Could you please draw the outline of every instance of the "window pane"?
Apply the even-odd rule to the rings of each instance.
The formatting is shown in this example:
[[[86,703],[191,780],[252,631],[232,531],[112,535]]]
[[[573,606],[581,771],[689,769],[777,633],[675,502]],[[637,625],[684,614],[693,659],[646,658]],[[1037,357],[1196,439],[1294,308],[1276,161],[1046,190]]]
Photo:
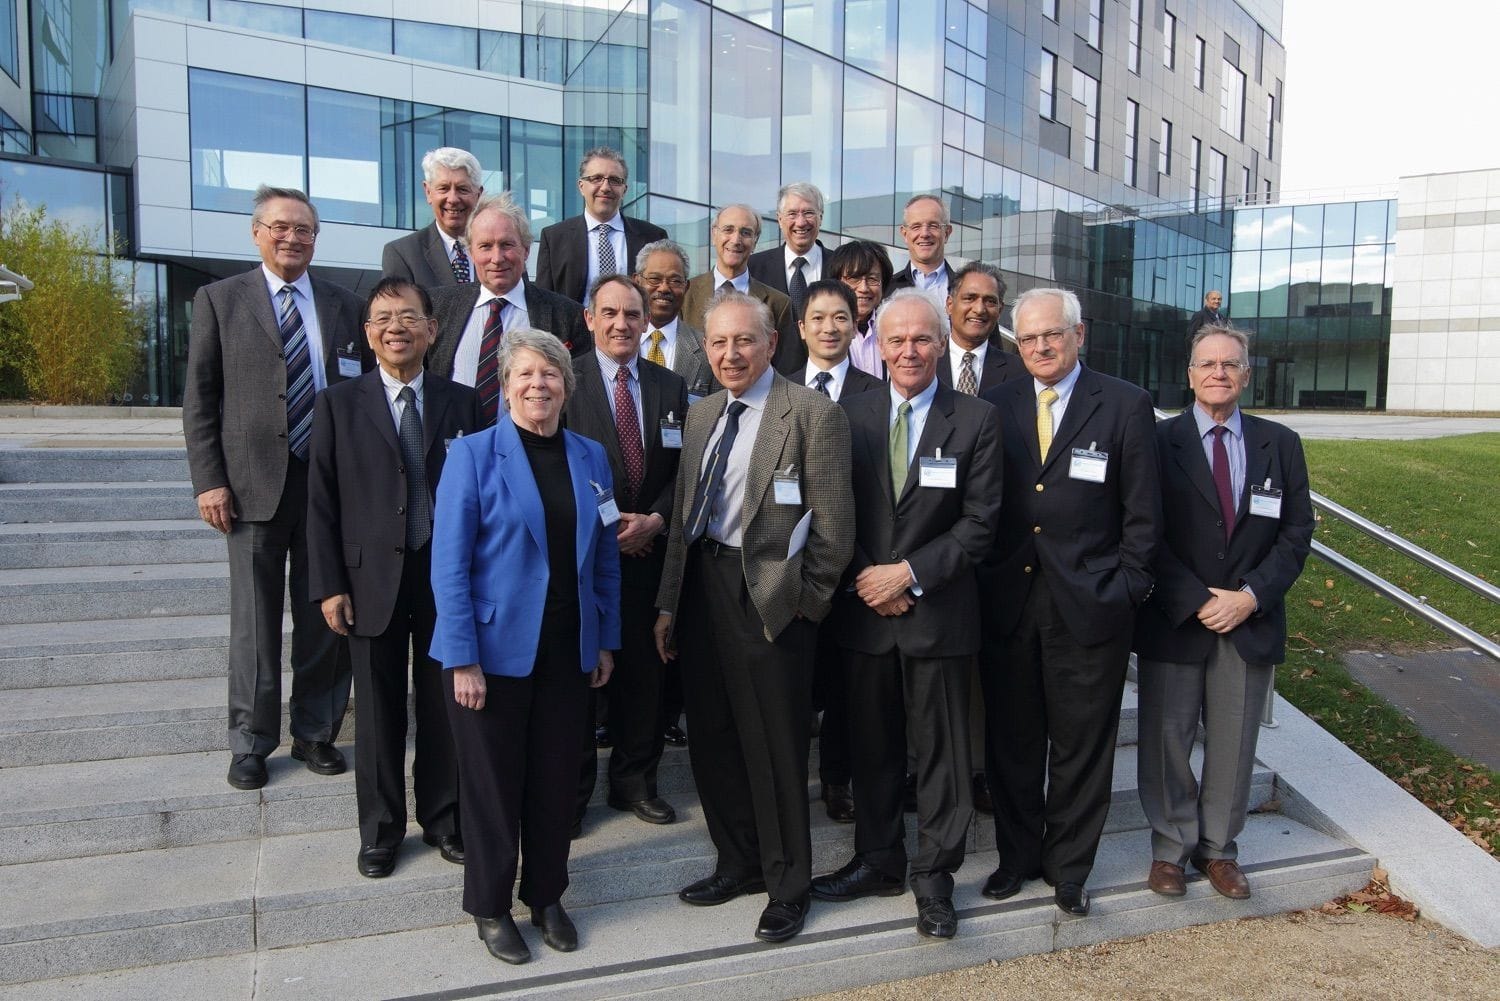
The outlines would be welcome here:
[[[894,238],[894,166],[896,90],[894,86],[852,69],[846,69],[844,87],[844,137],[843,224],[846,235],[891,243]]]
[[[846,0],[845,30],[846,60],[853,65],[867,70],[888,80],[896,80],[897,22],[897,4],[892,0]]]
[[[1357,210],[1354,242],[1361,244],[1386,243],[1386,208],[1388,203],[1384,201],[1368,201],[1358,203]]]
[[[193,208],[244,213],[251,210],[253,193],[259,184],[307,189],[304,174],[304,89],[299,85],[195,69],[189,69],[189,91]]]
[[[764,212],[774,205],[780,166],[781,58],[779,37],[724,14],[713,14],[713,71],[711,75],[711,100],[710,201],[717,206],[742,201]]]
[[[776,0],[714,0],[714,6],[734,13],[754,23],[774,31],[778,29],[777,18],[780,5]]]
[[[479,69],[485,72],[519,77],[523,75],[521,52],[521,37],[518,33],[482,30],[479,34]]]
[[[783,15],[783,32],[786,37],[836,57],[842,56],[844,41],[844,0],[785,0]]]
[[[1356,204],[1351,202],[1325,205],[1323,225],[1323,245],[1328,246],[1344,246],[1354,242]]]
[[[840,224],[842,129],[842,74],[841,67],[831,59],[792,43],[784,45],[784,79],[799,81],[800,86],[785,89],[782,116],[782,138],[781,177],[782,181],[807,180],[824,192],[826,206],[822,226],[828,230],[839,230]]]
[[[489,192],[497,193],[506,189],[505,160],[508,143],[505,128],[506,120],[496,115],[462,110],[448,109],[443,114],[443,145],[469,150],[481,163],[483,187]]]
[[[942,74],[944,59],[944,9],[942,3],[919,4],[903,5],[899,27],[898,64],[898,84],[922,94],[935,95],[942,84]],[[961,63],[956,69],[964,68]]]
[[[1045,48],[1041,52],[1041,59],[1039,71],[1039,112],[1042,118],[1056,119],[1056,56]]]
[[[1170,11],[1165,11],[1163,26],[1163,65],[1169,69],[1175,68],[1176,18]]]
[[[1306,205],[1294,207],[1292,241],[1292,247],[1319,247],[1322,243],[1322,228],[1324,207],[1320,205]]]
[[[528,210],[534,231],[540,226],[562,218],[564,171],[562,156],[562,129],[560,125],[511,119],[509,126],[510,151],[509,162],[509,190]]]
[[[475,29],[446,25],[397,20],[395,24],[395,54],[415,59],[473,69],[477,64],[477,34]]]
[[[389,19],[308,9],[304,12],[304,30],[306,38],[374,51],[388,53],[392,51],[392,27]]]
[[[1221,129],[1238,139],[1243,139],[1245,88],[1245,74],[1226,59],[1221,64],[1221,96],[1219,123]]]
[[[17,17],[17,0],[0,0],[0,68],[15,81],[19,80]]]
[[[695,0],[662,0],[654,6],[652,21],[651,95],[650,140],[651,189],[654,193],[707,204],[709,200],[708,168],[709,11]]]
[[[376,97],[308,87],[307,96],[309,195],[317,206],[322,220],[374,225],[381,224],[381,99]]]
[[[897,93],[897,131],[895,175],[895,205],[902,206],[914,194],[935,192],[943,186],[942,169],[942,147],[939,133],[941,122],[941,108],[935,103],[900,89]]]
[[[1259,249],[1261,241],[1262,211],[1252,209],[1240,209],[1235,212],[1234,219],[1233,248],[1237,251],[1254,250]]]
[[[285,7],[242,0],[213,0],[210,11],[212,22],[301,38],[302,32],[302,9],[295,7]]]

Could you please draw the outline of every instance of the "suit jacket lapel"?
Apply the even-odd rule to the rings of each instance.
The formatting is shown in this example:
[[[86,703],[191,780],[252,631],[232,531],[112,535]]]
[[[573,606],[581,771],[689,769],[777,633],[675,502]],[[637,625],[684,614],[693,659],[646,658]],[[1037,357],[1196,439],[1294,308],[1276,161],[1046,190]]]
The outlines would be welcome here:
[[[249,300],[253,314],[260,323],[263,330],[279,349],[283,346],[276,310],[272,302],[262,269],[258,267],[252,271],[245,274],[245,279],[241,293]]]
[[[1046,465],[1050,466],[1060,455],[1067,451],[1072,441],[1100,405],[1101,387],[1089,369],[1084,368],[1076,381],[1061,423],[1054,431],[1053,440],[1048,453]]]
[[[638,362],[637,369],[640,375],[639,384],[641,397],[642,433],[644,444],[644,467],[649,468],[660,445],[659,423],[663,415],[660,410],[662,404],[659,377],[649,364]]]
[[[443,423],[450,401],[448,386],[437,378],[430,375],[425,375],[423,392],[424,402],[422,421],[424,455],[430,455],[437,438],[437,430]]]
[[[580,395],[580,404],[589,410],[600,427],[616,428],[608,396],[612,389],[604,380],[597,356],[592,352],[581,357],[579,385],[576,390]],[[613,473],[622,474],[625,467],[617,431],[613,434],[604,435],[599,443],[604,447]],[[623,496],[625,483],[616,482],[614,488],[617,496]],[[616,475],[617,481],[622,477]]]
[[[335,331],[341,331],[339,301],[331,294],[325,284],[313,279],[311,283],[323,354],[323,360],[327,378],[327,384],[331,385],[343,379],[339,371],[339,352],[358,358],[358,342],[351,339],[346,343],[336,342]]]
[[[1214,511],[1218,511],[1220,506],[1210,467],[1197,434],[1197,425],[1191,412],[1185,412],[1177,418],[1170,437],[1174,460]]]
[[[362,376],[360,390],[361,394],[360,406],[365,415],[373,422],[379,435],[394,451],[397,456],[402,454],[396,429],[384,385],[377,369]]]
[[[679,478],[684,481],[682,495],[684,502],[674,508],[674,518],[680,530],[687,522],[701,476],[702,464],[707,443],[727,404],[727,392],[721,390],[704,399],[708,402],[699,402],[709,416],[702,422],[685,422],[683,447],[679,465]]]
[[[452,273],[452,264],[447,254],[445,243],[435,223],[423,230],[426,258],[440,284],[458,284]],[[445,276],[450,280],[444,281]]]
[[[913,461],[909,469],[898,506],[909,499],[920,479],[920,456],[932,455],[947,442],[954,428],[951,419],[954,410],[953,395],[956,391],[940,386],[929,409],[922,433],[918,439]]]
[[[1270,474],[1272,456],[1270,435],[1262,434],[1263,430],[1256,419],[1242,413],[1241,417],[1244,440],[1246,473],[1244,485],[1237,503],[1236,528],[1246,520],[1252,485],[1263,484]],[[1282,486],[1273,482],[1272,487]]]
[[[595,532],[595,522],[599,517],[598,501],[588,474],[589,466],[587,449],[580,438],[564,430],[558,432],[563,435],[573,489],[576,511],[576,529],[575,556],[578,573],[581,581],[585,564],[589,556],[589,548]]]
[[[1011,393],[1012,418],[1027,449],[1030,459],[1039,472],[1043,465],[1040,454],[1040,446],[1036,431],[1036,396],[1033,382],[1029,379],[1016,380],[1016,390]]]
[[[892,487],[889,461],[890,407],[888,394],[870,393],[870,399],[851,403],[848,407],[851,425],[858,423],[864,432],[860,436],[862,446],[866,451],[866,460],[876,472],[888,510],[895,510],[895,500]]]
[[[790,429],[787,416],[791,410],[791,400],[785,379],[776,374],[773,378],[752,450],[746,478],[743,502],[742,527],[747,529],[758,510],[774,473],[781,471],[775,468]],[[793,470],[800,475],[803,470]]]
[[[495,452],[499,458],[500,473],[507,487],[520,504],[528,529],[544,558],[548,557],[544,513],[541,497],[529,462],[515,426],[506,414],[501,413],[493,440]],[[585,509],[580,506],[579,515],[585,514]],[[577,474],[575,474],[575,494]]]
[[[455,286],[462,291],[455,297],[454,306],[445,317],[445,325],[439,329],[435,343],[429,350],[429,357],[438,364],[430,365],[452,375],[456,355],[456,350],[477,302],[482,286],[477,283]]]

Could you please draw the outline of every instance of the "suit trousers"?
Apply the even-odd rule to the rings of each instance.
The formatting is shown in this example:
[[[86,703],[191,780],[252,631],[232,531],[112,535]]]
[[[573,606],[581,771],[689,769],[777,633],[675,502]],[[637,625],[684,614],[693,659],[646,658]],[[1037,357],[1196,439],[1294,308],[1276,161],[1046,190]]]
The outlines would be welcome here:
[[[953,874],[964,862],[967,830],[973,818],[968,712],[971,656],[930,658],[910,657],[895,650],[879,656],[843,650],[846,665],[853,777],[858,794],[855,799],[857,857],[894,879],[905,877],[907,862],[902,804],[908,745],[916,750],[917,850],[911,858],[911,883],[915,896],[952,896]]]
[[[739,551],[698,543],[688,551],[676,633],[690,668],[683,676],[686,711],[691,728],[690,759],[708,830],[718,853],[717,874],[740,879],[762,874],[772,899],[798,900],[807,892],[811,878],[808,782],[809,723],[816,624],[796,618],[773,640],[767,640],[761,619],[749,596]]]
[[[1106,642],[1088,647],[1075,641],[1052,598],[1045,573],[1039,566],[1015,630],[1004,639],[1002,659],[993,658],[994,645],[986,643],[982,670],[988,718],[987,772],[992,796],[1000,867],[1026,877],[1042,876],[1050,883],[1084,883],[1091,871],[1111,800],[1113,766],[1121,700],[1133,630],[1129,623]]]
[[[848,785],[851,781],[850,744],[846,671],[841,652],[834,639],[834,629],[826,620],[818,629],[814,673],[814,705],[823,711],[818,733],[819,763],[819,780],[824,785]]]
[[[485,674],[486,700],[480,711],[459,707],[454,699],[452,671],[442,671],[445,698],[459,765],[460,825],[465,848],[463,909],[478,917],[496,917],[511,911],[519,855],[526,858],[518,892],[522,902],[537,909],[559,901],[568,884],[568,862],[580,747],[577,735],[587,719],[588,677],[579,667],[577,631],[549,630],[545,619],[531,676],[515,678]]]
[[[1219,636],[1207,658],[1197,663],[1177,663],[1140,659],[1138,666],[1140,693],[1138,778],[1142,805],[1152,829],[1152,858],[1183,865],[1192,857],[1211,859],[1237,859],[1236,837],[1244,828],[1260,723],[1272,666],[1248,664],[1241,658],[1231,637]],[[1190,759],[1200,717],[1205,728],[1201,783],[1195,778]]]
[[[413,786],[417,820],[426,834],[437,838],[458,832],[458,789],[457,766],[443,694],[441,665],[428,656],[436,614],[430,581],[430,546],[405,554],[396,604],[388,628],[377,637],[350,635],[349,644],[353,668],[357,738],[355,745],[355,784],[362,844],[395,848],[406,834],[405,755],[408,718],[407,676],[409,663],[416,726]]]
[[[293,627],[291,658],[290,730],[293,737],[307,741],[336,741],[348,703],[352,673],[346,643],[328,628],[318,605],[309,599],[306,526],[307,464],[290,455],[281,500],[271,520],[262,522],[234,521],[226,538],[230,577],[230,630],[228,696],[228,739],[230,752],[269,755],[280,744],[283,610],[285,596],[290,594]]]

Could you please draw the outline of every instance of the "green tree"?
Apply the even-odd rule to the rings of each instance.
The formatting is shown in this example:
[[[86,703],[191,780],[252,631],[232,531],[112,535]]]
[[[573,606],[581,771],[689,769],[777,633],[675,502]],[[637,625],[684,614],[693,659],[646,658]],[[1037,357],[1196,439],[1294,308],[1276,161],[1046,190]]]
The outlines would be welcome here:
[[[39,402],[62,404],[104,403],[125,387],[141,361],[144,331],[141,314],[131,302],[132,268],[111,250],[101,251],[99,232],[47,217],[45,206],[30,207],[17,199],[0,212],[0,262],[31,279],[36,287],[16,302],[0,304],[0,368],[11,369],[0,385],[20,384],[27,396]]]

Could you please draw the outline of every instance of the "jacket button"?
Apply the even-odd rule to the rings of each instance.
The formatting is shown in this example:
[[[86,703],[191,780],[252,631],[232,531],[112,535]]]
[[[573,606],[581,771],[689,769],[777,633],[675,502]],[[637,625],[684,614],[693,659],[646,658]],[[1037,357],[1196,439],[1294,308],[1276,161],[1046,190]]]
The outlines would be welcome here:
[[[403,546],[396,546],[394,550],[398,555],[403,553]]]
[[[1217,554],[1216,553],[1216,557],[1219,561],[1225,559],[1225,554],[1221,552]]]
[[[1225,523],[1221,520],[1217,520],[1219,521],[1216,521],[1216,527],[1218,527],[1222,528],[1224,524]]]
[[[1034,534],[1041,534],[1042,530],[1041,525],[1036,525],[1038,526],[1034,526],[1033,531]]]
[[[405,511],[405,507],[398,507],[395,512],[399,515],[404,515]]]
[[[1024,566],[1024,572],[1028,574],[1032,573],[1033,569],[1030,565]]]
[[[1044,484],[1039,483],[1035,485],[1035,491],[1039,493],[1044,491]]]
[[[889,557],[890,561],[895,561],[900,559],[899,554],[895,551],[891,551]]]
[[[285,394],[280,392],[277,396],[278,400],[285,400]]]
[[[398,474],[404,475],[405,470],[403,466],[398,466],[397,470]]]

